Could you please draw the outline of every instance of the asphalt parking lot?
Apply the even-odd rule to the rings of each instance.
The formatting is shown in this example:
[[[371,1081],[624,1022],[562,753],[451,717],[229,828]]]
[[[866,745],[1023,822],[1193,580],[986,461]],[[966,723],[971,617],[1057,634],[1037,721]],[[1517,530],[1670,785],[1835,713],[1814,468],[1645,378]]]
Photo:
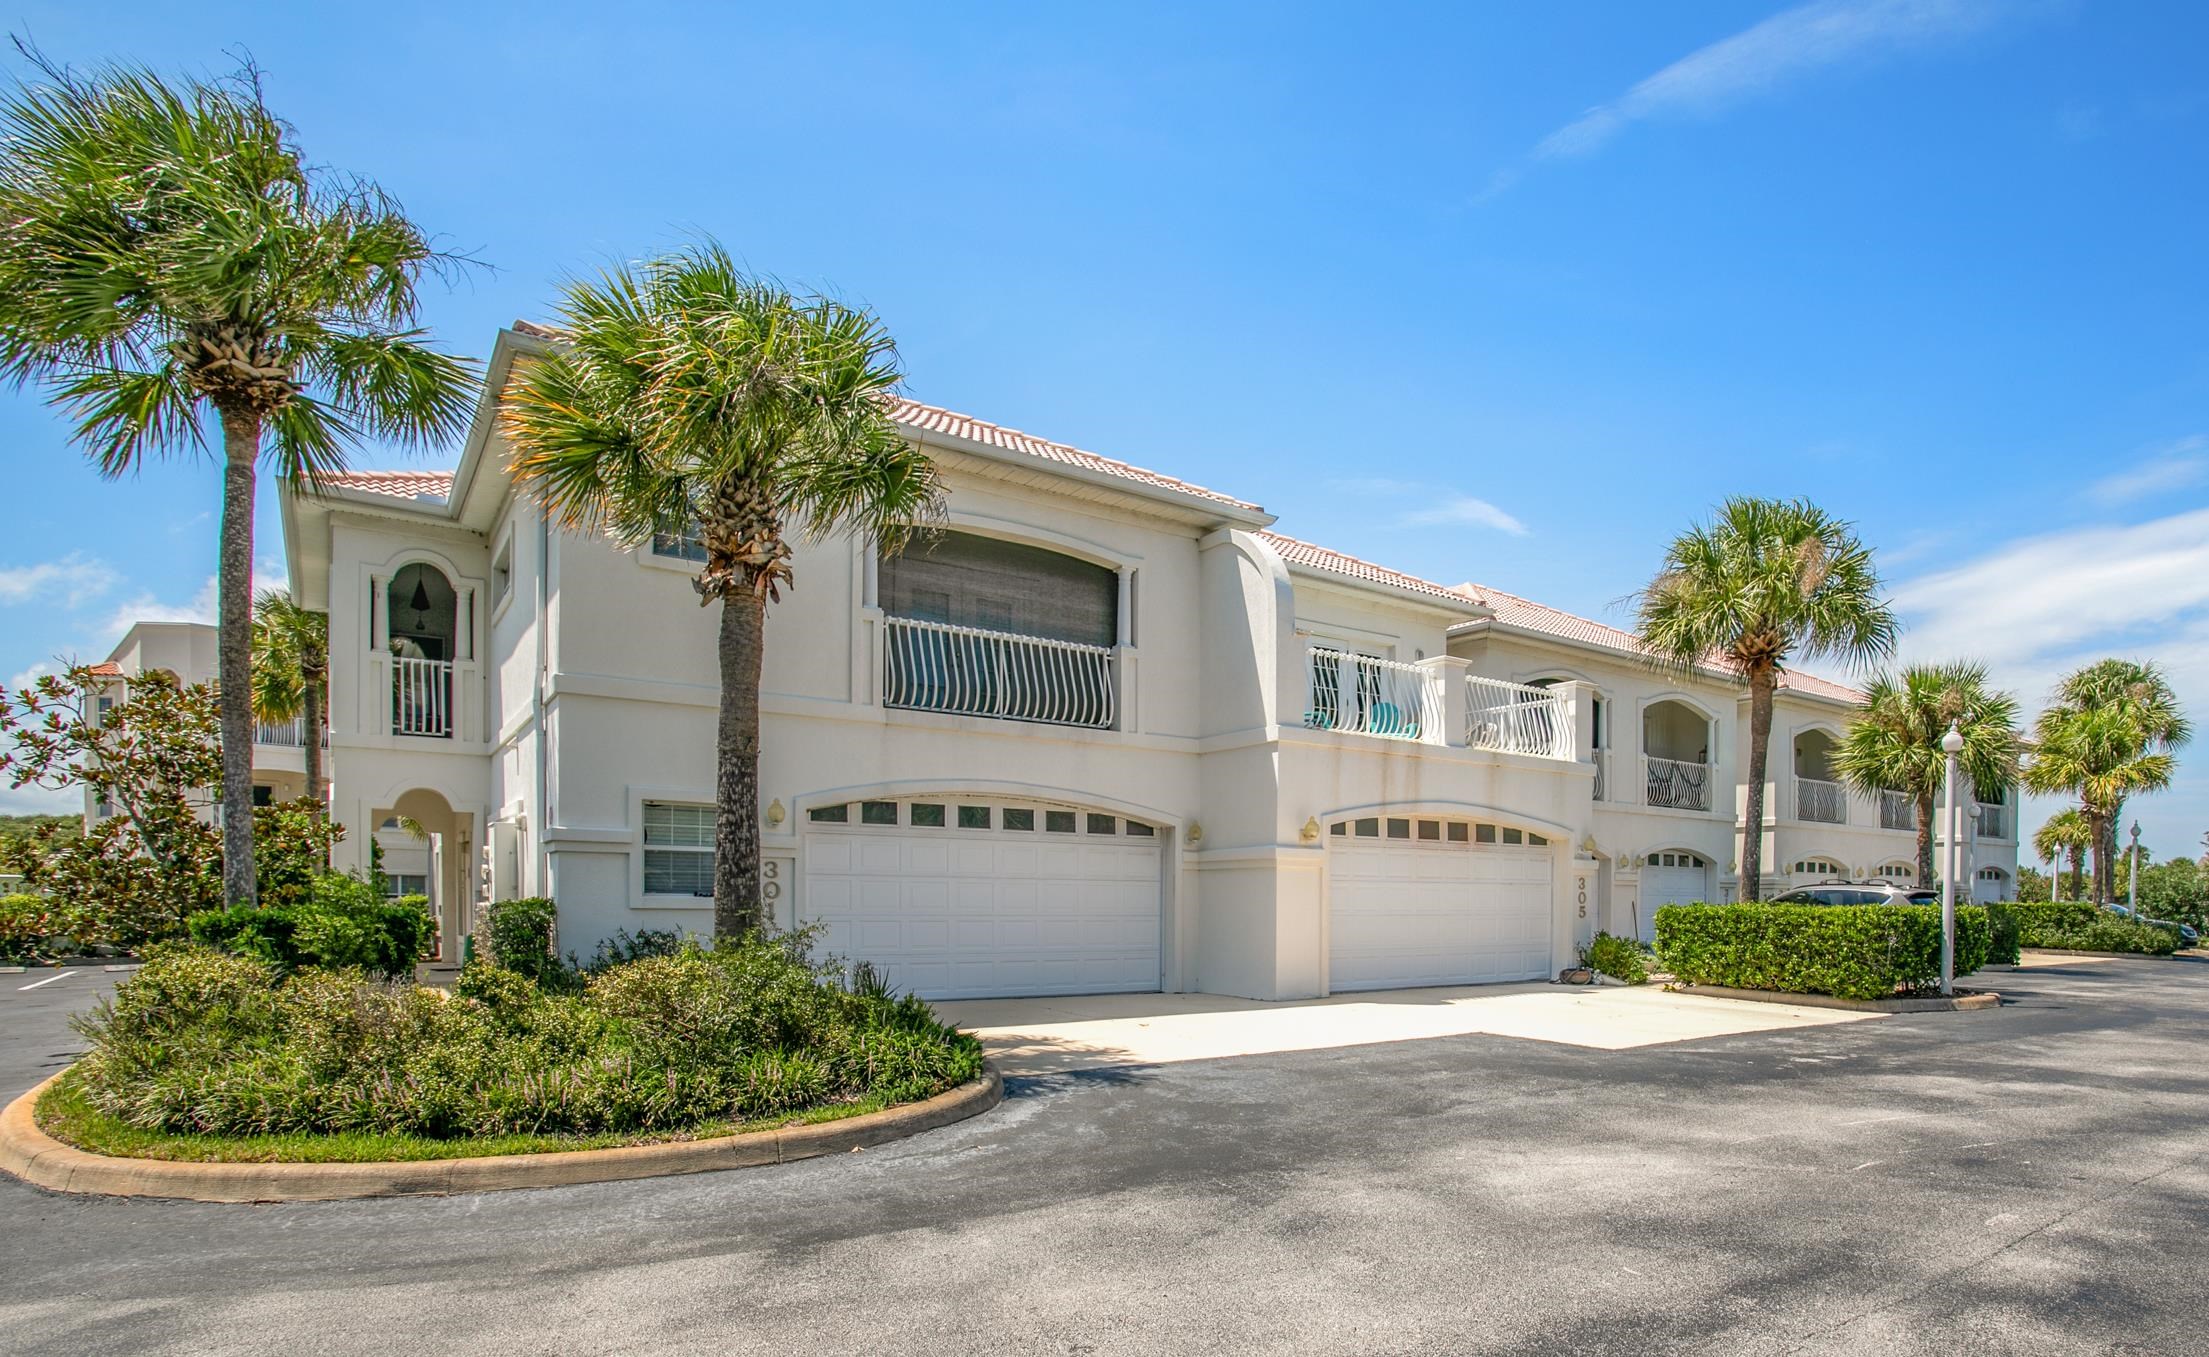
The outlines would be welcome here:
[[[1481,1034],[1017,1080],[1003,1107],[976,1121],[856,1155],[719,1175],[470,1197],[252,1207],[62,1197],[0,1182],[0,1340],[11,1353],[529,1352],[2152,1353],[2201,1353],[2200,1294],[2209,1269],[2208,964],[2094,961],[1991,978],[2014,1001],[1995,1013],[1913,1015],[1608,1051]],[[75,1048],[65,1019],[118,977],[91,974],[26,992],[29,976],[0,976],[0,1091],[26,1089]]]

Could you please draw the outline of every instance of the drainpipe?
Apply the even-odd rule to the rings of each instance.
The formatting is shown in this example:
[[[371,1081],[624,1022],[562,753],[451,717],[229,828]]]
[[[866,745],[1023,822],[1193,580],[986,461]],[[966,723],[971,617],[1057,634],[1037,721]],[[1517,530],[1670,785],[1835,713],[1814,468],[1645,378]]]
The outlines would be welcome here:
[[[549,512],[540,507],[538,569],[536,573],[536,657],[532,694],[535,734],[534,787],[532,805],[531,835],[536,893],[550,897],[549,852],[545,844],[545,832],[551,820],[546,802],[548,775],[548,725],[546,717],[546,692],[549,661],[549,597],[550,545]]]

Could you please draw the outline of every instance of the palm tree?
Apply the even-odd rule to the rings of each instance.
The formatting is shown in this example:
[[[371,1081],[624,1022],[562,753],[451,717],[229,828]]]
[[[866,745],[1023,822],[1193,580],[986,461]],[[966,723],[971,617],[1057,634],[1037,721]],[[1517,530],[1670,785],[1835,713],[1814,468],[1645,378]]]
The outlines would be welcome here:
[[[256,595],[252,639],[252,706],[257,722],[278,723],[301,719],[304,730],[304,770],[308,796],[320,807],[324,801],[322,770],[322,738],[329,666],[327,615],[297,605],[286,591],[270,589]]]
[[[1658,574],[1638,597],[1638,637],[1647,654],[1660,665],[1687,671],[1714,664],[1730,669],[1746,682],[1750,698],[1749,766],[1741,861],[1742,899],[1755,900],[1761,893],[1762,824],[1769,735],[1777,680],[1791,659],[1825,657],[1860,666],[1883,660],[1892,653],[1898,626],[1880,591],[1870,552],[1847,525],[1805,500],[1785,501],[1738,497],[1726,500],[1710,523],[1692,528],[1671,543]]]
[[[2121,703],[2101,706],[2054,706],[2044,712],[2035,726],[2035,755],[2025,771],[2026,786],[2038,793],[2072,793],[2080,799],[2080,812],[2088,823],[2094,856],[2093,900],[2106,903],[2114,897],[2115,820],[2126,796],[2168,787],[2176,762],[2167,749],[2156,749],[2135,712]]]
[[[404,444],[449,439],[465,428],[473,381],[468,364],[432,351],[413,327],[419,275],[450,263],[373,183],[307,167],[287,125],[268,109],[251,66],[226,79],[168,81],[138,68],[69,71],[26,49],[37,74],[0,101],[0,378],[39,383],[76,422],[74,436],[105,476],[122,476],[156,453],[205,452],[210,418],[220,429],[223,486],[218,583],[224,896],[232,904],[254,900],[250,766],[253,726],[250,685],[252,524],[257,461],[267,453],[280,474],[315,482],[345,465],[345,444],[361,435]]]
[[[2124,711],[2134,722],[2142,738],[2141,752],[2172,752],[2189,742],[2191,730],[2173,691],[2158,665],[2110,657],[2072,672],[2059,684],[2055,697],[2056,705],[2076,708],[2103,707]],[[2117,832],[2123,817],[2124,797],[2118,796],[2103,827],[2103,839],[2094,847],[2098,864],[2106,856],[2113,870],[2118,857]]]
[[[792,581],[790,535],[855,531],[892,550],[940,511],[934,464],[890,420],[888,397],[901,378],[892,339],[871,312],[746,276],[719,245],[710,242],[569,286],[560,308],[559,342],[520,370],[503,397],[515,477],[566,529],[604,533],[631,547],[664,533],[695,536],[704,556],[694,584],[703,604],[720,603],[714,900],[716,934],[736,934],[762,926],[759,890],[758,702],[765,610]]]
[[[1909,794],[1916,811],[1918,881],[1924,885],[1933,882],[1934,810],[1945,780],[1946,758],[1941,742],[1952,723],[1965,739],[1958,766],[1974,787],[1984,790],[2008,787],[2016,781],[2020,743],[2017,699],[1990,686],[1985,666],[1969,663],[1909,665],[1896,674],[1879,674],[1868,684],[1866,703],[1845,734],[1831,760],[1839,779],[1854,789],[1874,795],[1889,789]]]
[[[2053,815],[2035,832],[2033,843],[2035,854],[2050,865],[2051,902],[2057,898],[2055,891],[2057,880],[2056,865],[2060,858],[2068,857],[2071,869],[2071,899],[2084,899],[2084,857],[2092,843],[2092,829],[2085,817],[2076,809],[2067,809]]]

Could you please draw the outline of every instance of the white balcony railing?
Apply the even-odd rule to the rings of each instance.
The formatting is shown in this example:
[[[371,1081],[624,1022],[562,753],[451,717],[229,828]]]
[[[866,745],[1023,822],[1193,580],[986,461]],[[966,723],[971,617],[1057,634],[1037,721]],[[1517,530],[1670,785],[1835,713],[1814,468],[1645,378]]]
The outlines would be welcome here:
[[[1645,790],[1646,804],[1655,807],[1695,810],[1710,810],[1710,768],[1709,764],[1661,758],[1652,756],[1644,759],[1646,767]]]
[[[255,728],[254,743],[264,745],[298,748],[306,745],[304,718],[295,718],[287,722],[257,722]]]
[[[1883,789],[1879,797],[1880,828],[1887,830],[1914,831],[1917,827],[1916,806],[1908,793]]]
[[[1309,704],[1304,717],[1307,728],[1346,731],[1410,741],[1438,740],[1442,727],[1439,677],[1433,670],[1419,666],[1313,645],[1308,648]]]
[[[452,707],[454,666],[452,662],[396,655],[392,657],[393,669],[392,732],[399,735],[449,737],[453,734]]]
[[[1114,650],[1105,647],[897,617],[884,618],[883,701],[887,707],[1096,728],[1111,728],[1117,715]]]
[[[1593,751],[1594,773],[1592,792],[1592,800],[1599,802],[1606,800],[1606,791],[1608,758],[1607,751],[1598,749]]]
[[[1797,792],[1797,819],[1809,822],[1841,824],[1846,822],[1847,795],[1844,788],[1835,782],[1797,776],[1796,780]]]
[[[1560,695],[1544,688],[1516,684],[1469,674],[1466,679],[1468,745],[1474,748],[1568,760],[1575,756],[1571,713]]]

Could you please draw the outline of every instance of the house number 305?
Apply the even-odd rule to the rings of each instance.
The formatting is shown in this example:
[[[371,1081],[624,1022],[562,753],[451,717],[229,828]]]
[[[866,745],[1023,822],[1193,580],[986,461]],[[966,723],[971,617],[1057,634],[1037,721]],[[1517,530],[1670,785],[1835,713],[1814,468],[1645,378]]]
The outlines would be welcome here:
[[[1587,904],[1587,882],[1585,877],[1576,878],[1576,885],[1578,904],[1578,917],[1584,919],[1588,917]]]

